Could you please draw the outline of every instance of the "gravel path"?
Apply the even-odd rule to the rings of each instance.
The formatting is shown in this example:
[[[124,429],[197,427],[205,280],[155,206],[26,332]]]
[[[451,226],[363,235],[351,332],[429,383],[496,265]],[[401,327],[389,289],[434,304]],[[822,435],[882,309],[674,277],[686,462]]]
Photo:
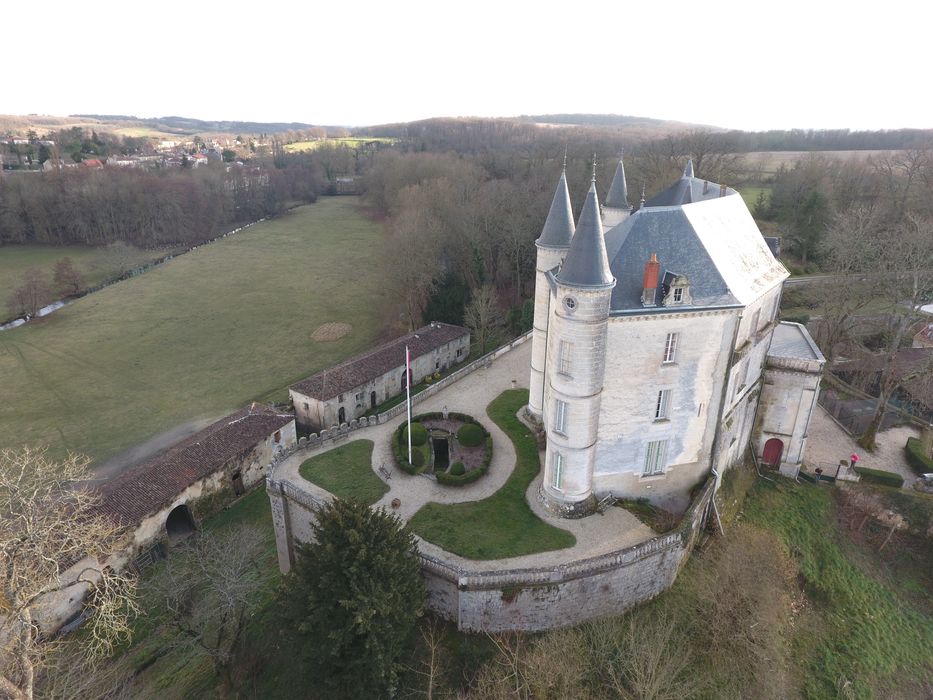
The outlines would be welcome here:
[[[486,414],[487,405],[508,388],[528,388],[531,345],[528,341],[494,361],[491,366],[476,371],[424,401],[413,406],[414,413],[448,410],[472,415],[489,430],[493,443],[493,456],[487,474],[474,483],[461,487],[444,487],[429,477],[409,475],[395,467],[390,445],[390,435],[405,419],[404,415],[386,424],[355,430],[347,440],[368,439],[373,441],[372,469],[391,489],[374,505],[390,510],[393,499],[400,499],[400,508],[393,510],[406,522],[427,502],[452,503],[480,500],[493,494],[505,483],[514,468],[516,459],[513,443]],[[455,556],[426,541],[420,541],[421,550],[428,554],[443,555],[446,559],[473,569],[495,569],[528,566],[556,565],[562,562],[610,552],[651,539],[657,535],[630,513],[620,508],[611,508],[604,514],[577,520],[562,519],[547,513],[536,498],[541,478],[540,474],[525,493],[533,511],[542,519],[575,535],[578,544],[567,549],[513,558],[478,562]],[[320,448],[300,450],[278,465],[275,474],[277,479],[289,481],[300,488],[306,488],[307,483],[298,473],[298,467],[306,459],[347,443],[343,441]],[[388,481],[378,472],[381,465],[392,475]]]
[[[874,453],[869,452],[858,446],[855,440],[832,419],[833,418],[819,405],[813,415],[805,451],[805,461],[810,468],[820,466],[830,475],[835,473],[836,466],[841,459],[848,459],[852,453],[856,453],[860,458],[858,466],[898,473],[905,478],[904,488],[910,488],[917,477],[907,462],[904,449],[908,437],[919,437],[919,430],[912,426],[896,426],[877,434],[877,447]]]

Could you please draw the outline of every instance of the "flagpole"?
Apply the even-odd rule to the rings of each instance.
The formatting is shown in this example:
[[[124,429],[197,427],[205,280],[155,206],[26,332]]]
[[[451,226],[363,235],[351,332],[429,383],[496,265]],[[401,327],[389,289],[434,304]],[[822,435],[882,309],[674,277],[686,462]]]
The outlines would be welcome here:
[[[408,460],[411,465],[412,461],[412,450],[411,427],[411,395],[410,391],[411,385],[411,376],[410,353],[408,346],[406,344],[406,384],[407,422],[408,444]]]

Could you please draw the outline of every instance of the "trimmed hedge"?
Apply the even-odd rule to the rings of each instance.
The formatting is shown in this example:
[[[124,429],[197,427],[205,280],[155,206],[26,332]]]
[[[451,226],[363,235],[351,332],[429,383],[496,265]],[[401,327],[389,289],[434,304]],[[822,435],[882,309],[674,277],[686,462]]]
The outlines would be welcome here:
[[[420,422],[412,422],[411,429],[411,442],[413,447],[423,445],[427,442],[428,436],[428,431]],[[408,437],[407,432],[403,427],[401,440],[407,444]]]
[[[866,482],[873,483],[901,488],[904,482],[904,478],[898,474],[891,472],[860,467],[855,466],[854,471],[861,476],[862,480]]]
[[[905,449],[907,460],[914,471],[919,475],[926,473],[933,473],[933,459],[924,452],[920,439],[911,436],[907,441]]]
[[[466,423],[461,426],[457,432],[457,439],[459,443],[465,447],[475,447],[481,444],[485,436],[482,427],[475,423]]]
[[[462,476],[466,470],[464,464],[461,462],[456,462],[450,467],[449,472],[452,476]]]
[[[434,475],[439,483],[451,486],[459,486],[467,484],[477,480],[485,473],[486,468],[479,468],[468,471],[461,475],[455,475],[445,472],[439,472]]]
[[[413,462],[409,463],[407,457],[407,435],[405,431],[406,424],[402,423],[393,435],[391,440],[392,444],[393,452],[397,466],[404,471],[410,474],[415,475],[423,471],[424,465],[424,456],[421,450],[413,450],[412,458]]]

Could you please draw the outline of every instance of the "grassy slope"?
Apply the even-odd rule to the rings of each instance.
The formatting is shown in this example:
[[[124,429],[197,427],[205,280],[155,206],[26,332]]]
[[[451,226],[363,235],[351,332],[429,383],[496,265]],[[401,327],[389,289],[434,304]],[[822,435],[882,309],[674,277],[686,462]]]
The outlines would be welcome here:
[[[371,460],[374,444],[369,440],[357,440],[311,458],[302,463],[299,469],[300,476],[325,489],[339,498],[357,498],[369,504],[376,503],[390,488],[374,474],[371,468]]]
[[[86,287],[90,287],[120,274],[122,264],[134,267],[166,254],[170,249],[143,250],[132,248],[126,248],[126,259],[119,259],[123,255],[105,247],[28,245],[0,246],[0,318],[5,318],[8,314],[7,303],[14,289],[22,284],[23,273],[29,268],[38,268],[42,270],[51,284],[55,263],[60,259],[70,257],[81,274]]]
[[[854,698],[887,697],[891,686],[899,686],[910,679],[929,679],[933,673],[933,620],[911,605],[892,588],[870,576],[854,563],[859,559],[836,525],[829,489],[779,484],[776,488],[758,483],[746,504],[745,512],[750,522],[775,532],[783,538],[796,559],[805,588],[822,623],[812,631],[798,635],[795,641],[805,668],[804,695],[810,698],[834,697],[843,684]]]
[[[359,214],[354,197],[323,200],[180,257],[148,273],[86,297],[38,323],[0,333],[0,379],[4,400],[0,405],[0,448],[29,443],[51,444],[54,451],[75,450],[101,460],[192,418],[222,414],[256,398],[283,397],[282,387],[371,345],[379,326],[379,276],[359,273],[380,266],[380,228]],[[318,324],[344,320],[354,325],[351,333],[334,343],[312,343],[308,336]]]
[[[412,530],[421,537],[459,555],[476,560],[497,559],[565,548],[575,545],[575,537],[570,533],[542,522],[531,510],[525,498],[526,489],[541,469],[536,440],[527,427],[518,420],[515,414],[527,402],[528,390],[508,390],[488,404],[487,414],[512,439],[517,457],[516,467],[507,481],[495,494],[481,501],[446,505],[430,503],[419,510],[409,523]]]

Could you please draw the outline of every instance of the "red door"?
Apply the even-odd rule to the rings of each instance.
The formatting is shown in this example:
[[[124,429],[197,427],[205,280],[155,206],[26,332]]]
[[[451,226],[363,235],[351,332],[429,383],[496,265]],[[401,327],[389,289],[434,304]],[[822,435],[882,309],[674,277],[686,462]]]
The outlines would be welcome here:
[[[782,440],[775,438],[770,438],[765,444],[762,458],[762,462],[775,468],[780,466],[784,446]]]

